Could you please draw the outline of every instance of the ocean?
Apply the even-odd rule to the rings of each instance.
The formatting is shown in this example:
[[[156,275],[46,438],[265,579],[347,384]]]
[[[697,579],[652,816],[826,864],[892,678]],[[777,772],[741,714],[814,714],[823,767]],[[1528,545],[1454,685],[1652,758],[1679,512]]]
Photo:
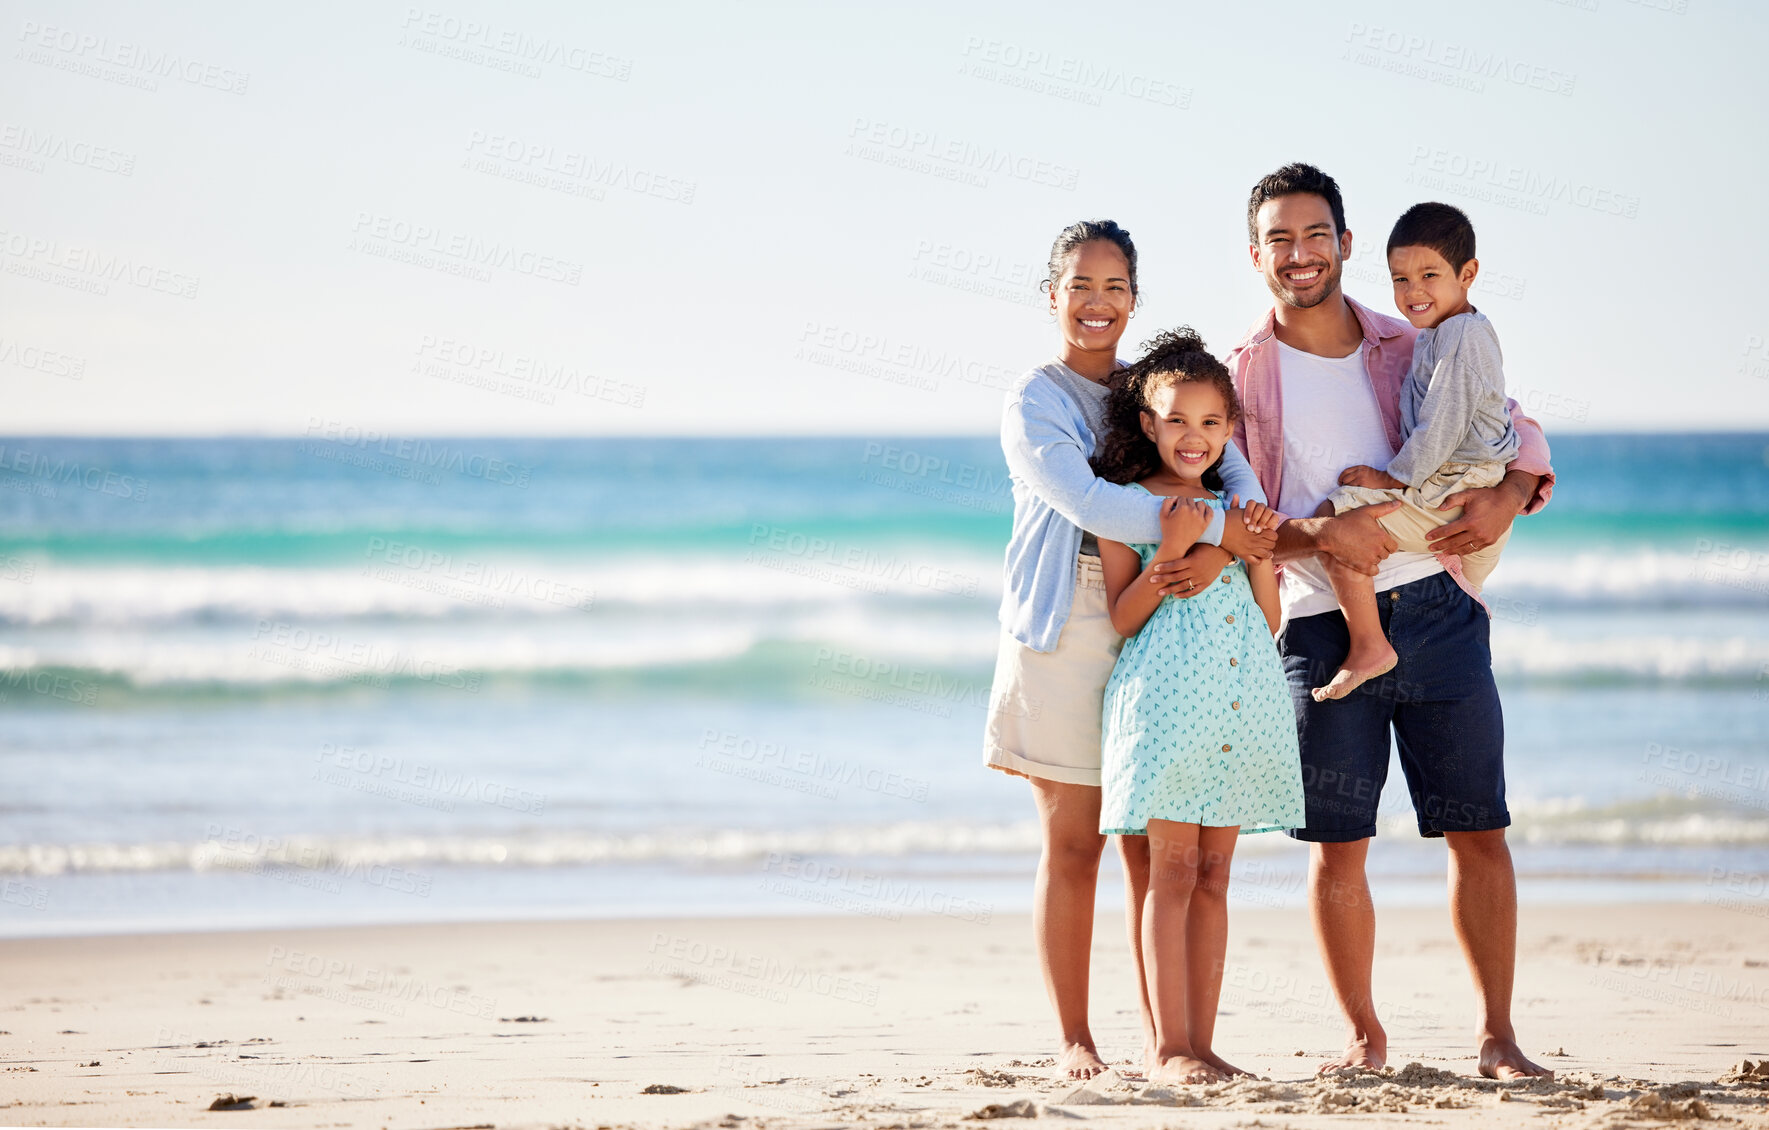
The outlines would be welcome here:
[[[402,439],[344,428],[296,439],[0,439],[0,935],[31,935],[357,923],[657,915],[940,914],[973,921],[1028,909],[1038,838],[1027,786],[979,764],[1012,499],[997,443],[980,438]],[[1635,899],[1706,901],[1769,918],[1769,434],[1551,436],[1560,484],[1547,511],[1522,519],[1491,585],[1494,657],[1505,705],[1512,837],[1524,903]],[[1379,905],[1442,902],[1444,845],[1418,838],[1396,766],[1371,864]],[[1233,895],[1239,905],[1300,906],[1306,849],[1282,835],[1243,837]],[[1101,906],[1120,896],[1108,872]]]

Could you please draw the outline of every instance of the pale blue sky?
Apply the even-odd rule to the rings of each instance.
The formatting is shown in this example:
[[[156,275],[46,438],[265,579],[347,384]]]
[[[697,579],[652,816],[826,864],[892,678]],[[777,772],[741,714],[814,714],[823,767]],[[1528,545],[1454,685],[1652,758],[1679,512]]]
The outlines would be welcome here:
[[[1007,377],[1050,356],[1056,339],[1033,289],[1055,232],[1078,217],[1115,217],[1138,239],[1145,299],[1125,347],[1182,320],[1224,350],[1270,303],[1246,256],[1244,197],[1255,178],[1293,158],[1316,162],[1341,180],[1361,254],[1348,271],[1348,293],[1393,313],[1379,250],[1398,211],[1423,198],[1462,204],[1476,221],[1487,290],[1474,293],[1499,330],[1514,391],[1552,431],[1769,427],[1769,316],[1753,278],[1764,262],[1769,23],[1759,5],[1711,0],[1511,0],[1455,7],[1373,2],[1080,6],[455,4],[139,5],[35,2],[0,4],[7,49],[0,80],[0,380],[6,433],[293,433],[354,426],[403,433],[991,433]],[[551,162],[563,190],[507,178]],[[408,251],[483,279],[393,260]],[[481,268],[474,257],[501,245],[509,263]]]

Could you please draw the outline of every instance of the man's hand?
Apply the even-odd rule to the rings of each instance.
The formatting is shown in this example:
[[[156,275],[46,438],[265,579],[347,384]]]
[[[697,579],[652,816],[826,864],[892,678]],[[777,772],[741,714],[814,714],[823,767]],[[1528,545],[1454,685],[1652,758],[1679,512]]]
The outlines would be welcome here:
[[[1438,510],[1464,509],[1461,517],[1440,527],[1429,537],[1428,542],[1433,552],[1463,555],[1489,547],[1503,536],[1533,494],[1535,476],[1522,475],[1516,482],[1510,475],[1494,487],[1467,489],[1446,497]],[[1532,480],[1526,485],[1521,479]]]
[[[1212,508],[1202,499],[1169,498],[1162,505],[1160,510],[1161,546],[1176,551],[1188,550],[1209,526],[1214,517]]]
[[[1375,489],[1405,489],[1409,484],[1397,479],[1383,470],[1366,465],[1354,465],[1343,470],[1338,479],[1339,485]]]
[[[1234,558],[1226,549],[1206,543],[1195,544],[1184,557],[1154,564],[1150,572],[1149,582],[1160,586],[1161,595],[1188,598],[1198,595],[1219,579],[1222,571]]]
[[[1323,522],[1316,537],[1316,548],[1351,570],[1370,576],[1376,576],[1381,561],[1397,549],[1397,542],[1376,520],[1403,505],[1397,500],[1353,509]]]

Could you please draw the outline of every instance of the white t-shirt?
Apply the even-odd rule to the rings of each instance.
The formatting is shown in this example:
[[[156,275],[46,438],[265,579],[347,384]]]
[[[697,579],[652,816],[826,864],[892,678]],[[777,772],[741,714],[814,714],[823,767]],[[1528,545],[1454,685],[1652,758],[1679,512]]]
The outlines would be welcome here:
[[[1371,383],[1367,376],[1361,348],[1344,358],[1320,357],[1274,341],[1280,352],[1284,453],[1279,511],[1293,517],[1309,517],[1338,485],[1338,476],[1346,467],[1359,464],[1385,469],[1397,451],[1389,444]],[[1325,569],[1315,557],[1285,562],[1279,592],[1285,620],[1336,610],[1338,606]],[[1433,553],[1394,552],[1381,563],[1374,587],[1379,593],[1443,570]]]

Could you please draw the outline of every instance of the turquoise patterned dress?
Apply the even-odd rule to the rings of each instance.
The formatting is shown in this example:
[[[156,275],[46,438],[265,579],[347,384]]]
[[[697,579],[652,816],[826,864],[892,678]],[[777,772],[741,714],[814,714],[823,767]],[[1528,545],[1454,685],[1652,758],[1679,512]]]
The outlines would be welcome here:
[[[1125,641],[1105,691],[1102,728],[1102,834],[1145,834],[1149,818],[1218,826],[1239,825],[1242,834],[1302,827],[1305,817],[1295,713],[1277,648],[1252,593],[1244,565],[1238,559],[1226,567],[1220,580],[1194,598],[1165,597],[1139,633]],[[1159,545],[1132,544],[1146,567]],[[1213,506],[1226,505],[1219,492]]]

